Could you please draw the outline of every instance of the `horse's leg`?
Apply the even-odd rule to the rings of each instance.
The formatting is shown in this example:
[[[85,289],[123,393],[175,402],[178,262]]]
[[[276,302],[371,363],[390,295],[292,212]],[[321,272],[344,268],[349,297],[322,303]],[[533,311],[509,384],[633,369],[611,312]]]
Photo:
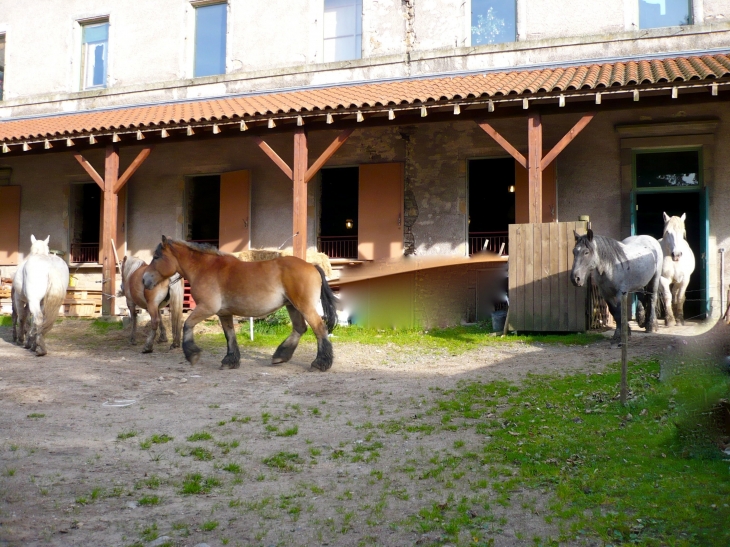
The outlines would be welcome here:
[[[658,294],[661,277],[660,273],[657,273],[652,279],[646,289],[648,289],[648,306],[646,324],[646,332],[656,332],[658,329],[658,325],[656,313],[657,294]]]
[[[292,304],[287,304],[286,307],[292,322],[292,331],[288,337],[279,345],[272,358],[272,364],[278,364],[288,362],[291,358],[298,345],[300,338],[307,331],[307,326],[303,316]]]
[[[616,324],[616,328],[614,334],[612,338],[612,342],[620,342],[621,338],[621,309],[620,305],[616,305],[616,303],[609,299],[610,300],[606,300],[609,310]]]
[[[316,336],[318,344],[318,349],[316,358],[311,364],[312,367],[322,371],[328,370],[332,365],[334,357],[333,352],[332,345],[328,338],[328,333],[327,328],[315,308],[311,307],[310,309],[305,309],[302,313],[307,322],[312,329]]]
[[[167,343],[168,341],[166,329],[164,323],[162,316],[161,309],[160,311],[158,307],[159,329],[160,332],[157,341],[159,343]]]
[[[136,305],[132,302],[130,297],[129,302],[129,309],[131,325],[131,329],[130,344],[132,345],[136,345],[136,339],[135,341],[136,336],[137,322],[137,312]]]
[[[151,305],[148,310],[150,317],[149,331],[146,340],[142,353],[151,353],[153,350],[154,341],[157,330],[160,324],[160,313],[158,308],[154,305]]]
[[[199,358],[201,351],[194,341],[194,329],[195,325],[211,316],[215,314],[215,311],[205,308],[199,304],[189,315],[183,326],[183,340],[182,345],[184,354],[187,360],[191,365],[195,365]]]
[[[685,325],[683,310],[684,305],[686,297],[686,292],[688,284],[688,279],[686,279],[677,290],[676,303],[677,310],[676,313],[677,320],[681,325]]]
[[[26,303],[22,303],[19,307],[17,312],[18,316],[18,334],[17,345],[24,345],[24,341],[26,337],[27,333],[28,325],[28,308]]]
[[[240,364],[240,352],[237,342],[233,318],[232,314],[224,316],[219,316],[220,322],[224,332],[227,342],[227,353],[221,363],[221,368],[227,365],[230,369],[239,368]]]
[[[672,309],[672,295],[670,285],[670,280],[662,276],[660,279],[659,291],[665,308],[665,326],[672,326],[676,323],[675,316]]]
[[[26,343],[26,347],[35,352],[37,356],[42,356],[46,355],[46,351],[44,338],[42,330],[43,320],[44,322],[43,311],[39,301],[31,300],[29,302],[29,310],[33,319],[33,325],[31,329],[31,332]]]

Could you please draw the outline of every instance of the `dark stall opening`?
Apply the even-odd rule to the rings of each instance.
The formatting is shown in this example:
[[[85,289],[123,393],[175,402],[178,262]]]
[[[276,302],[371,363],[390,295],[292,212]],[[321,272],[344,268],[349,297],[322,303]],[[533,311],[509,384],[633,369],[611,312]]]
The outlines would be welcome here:
[[[320,200],[321,208],[319,223],[318,250],[331,258],[358,259],[358,207],[359,185],[359,167],[354,167],[322,169],[321,174],[321,196]]]
[[[99,251],[102,196],[100,187],[95,183],[75,184],[71,186],[71,199],[73,212],[71,234],[71,256],[70,261],[74,263],[97,263],[99,259]]]
[[[640,193],[636,195],[636,234],[649,235],[658,239],[662,238],[664,225],[663,216],[664,211],[668,216],[679,216],[686,214],[685,226],[687,235],[686,239],[695,256],[696,266],[687,289],[684,310],[684,315],[686,319],[705,317],[706,289],[704,285],[703,264],[701,253],[701,201],[699,192],[664,192],[662,193]]]
[[[469,255],[486,250],[508,254],[508,227],[515,222],[515,161],[511,158],[491,158],[489,159],[470,160],[468,164],[468,181],[469,185],[468,202],[468,213]]]
[[[187,225],[186,239],[193,242],[210,244],[218,248],[219,242],[220,202],[220,175],[207,175],[188,178],[186,191]]]

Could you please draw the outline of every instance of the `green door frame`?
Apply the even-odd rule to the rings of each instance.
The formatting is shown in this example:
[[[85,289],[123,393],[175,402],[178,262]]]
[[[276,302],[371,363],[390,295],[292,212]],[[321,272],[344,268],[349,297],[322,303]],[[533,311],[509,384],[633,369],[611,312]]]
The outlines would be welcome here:
[[[637,194],[688,193],[700,193],[700,256],[696,258],[696,262],[700,269],[701,279],[702,283],[701,288],[705,295],[705,310],[706,318],[710,316],[711,310],[709,292],[710,283],[709,274],[709,204],[708,189],[704,186],[703,173],[703,155],[701,146],[690,146],[686,147],[657,148],[647,149],[632,149],[632,189],[630,197],[631,215],[631,235],[636,235],[637,211]],[[699,187],[680,187],[674,188],[670,187],[636,188],[636,154],[667,152],[679,152],[681,151],[697,151],[699,156],[699,167],[698,171]]]

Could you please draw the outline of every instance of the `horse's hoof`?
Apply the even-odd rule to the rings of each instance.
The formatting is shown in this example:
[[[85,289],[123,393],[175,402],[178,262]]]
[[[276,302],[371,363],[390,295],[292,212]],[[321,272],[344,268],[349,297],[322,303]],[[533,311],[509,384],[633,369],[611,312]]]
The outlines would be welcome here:
[[[130,340],[130,345],[134,346],[137,345],[136,341],[134,340]]]
[[[317,369],[323,372],[327,371],[332,365],[332,363],[327,363],[322,360],[318,359],[315,359],[311,364],[312,367]]]
[[[153,352],[153,348],[151,347],[145,347],[144,349],[143,347],[142,353],[145,354],[151,353]]]
[[[39,347],[35,349],[36,356],[41,357],[39,356],[44,356],[48,353],[47,352],[46,350]]]
[[[180,347],[180,344],[178,343],[174,343],[170,345],[170,350],[175,349]]]
[[[200,357],[200,351],[192,353],[190,355],[186,357],[191,366],[194,366],[198,361]]]
[[[273,357],[271,363],[273,365],[281,364],[286,362],[288,361],[280,357]]]
[[[158,343],[166,343],[164,344],[168,343],[168,339],[166,338],[162,339],[158,339],[157,342]]]

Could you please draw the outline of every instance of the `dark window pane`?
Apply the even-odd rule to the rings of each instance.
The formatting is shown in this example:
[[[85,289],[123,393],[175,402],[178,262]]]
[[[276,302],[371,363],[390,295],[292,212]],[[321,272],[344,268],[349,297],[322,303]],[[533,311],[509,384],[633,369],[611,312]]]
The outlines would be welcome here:
[[[196,8],[195,60],[194,73],[195,77],[221,74],[225,74],[226,40],[226,26],[227,4],[223,3]]]
[[[675,26],[686,25],[692,24],[691,0],[639,0],[640,29],[644,29]]]
[[[512,42],[516,40],[516,0],[472,0],[471,25],[471,44],[475,45]]]
[[[636,184],[638,188],[667,187],[700,187],[700,164],[698,151],[674,151],[676,152],[642,153],[636,155]]]

